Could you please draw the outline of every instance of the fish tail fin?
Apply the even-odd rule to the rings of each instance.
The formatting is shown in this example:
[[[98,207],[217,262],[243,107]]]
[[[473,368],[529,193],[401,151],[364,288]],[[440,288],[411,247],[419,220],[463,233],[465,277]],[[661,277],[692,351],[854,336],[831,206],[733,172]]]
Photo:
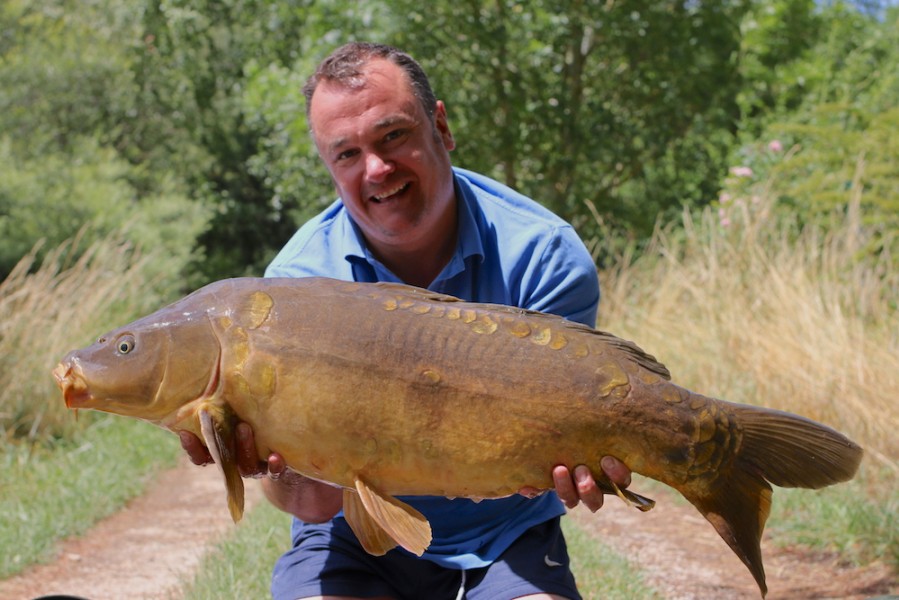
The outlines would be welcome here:
[[[722,538],[747,567],[757,583],[763,597],[768,593],[760,545],[761,535],[770,512],[772,493],[771,486],[762,478],[753,472],[740,470],[716,487],[712,493],[698,497],[692,497],[688,493],[684,495],[702,514],[711,523]]]
[[[764,596],[767,590],[761,555],[760,540],[770,511],[772,495],[771,485],[817,489],[853,478],[864,453],[859,446],[835,430],[809,419],[790,413],[764,408],[721,402],[742,430],[742,440],[732,467],[704,494],[684,494],[708,520],[751,572]]]
[[[855,475],[863,455],[862,448],[845,436],[831,428],[807,418],[783,411],[729,403],[724,403],[743,428],[743,441],[738,460],[751,469],[757,469],[766,480],[779,487],[794,487],[817,489],[849,480]]]

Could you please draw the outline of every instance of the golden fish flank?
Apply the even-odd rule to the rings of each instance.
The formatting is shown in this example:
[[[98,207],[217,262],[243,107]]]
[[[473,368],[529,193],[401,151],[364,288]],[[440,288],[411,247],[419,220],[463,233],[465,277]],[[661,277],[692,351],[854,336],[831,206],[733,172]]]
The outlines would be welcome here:
[[[616,455],[635,471],[676,488],[705,516],[749,569],[764,594],[766,587],[759,542],[770,508],[772,486],[819,488],[852,478],[862,456],[861,449],[837,431],[796,415],[708,398],[672,384],[666,367],[628,341],[557,317],[511,307],[463,302],[448,296],[397,284],[362,284],[323,279],[240,279],[216,282],[155,313],[109,333],[89,347],[69,353],[53,371],[69,408],[95,409],[144,419],[174,431],[191,431],[203,438],[224,473],[229,507],[236,520],[242,513],[243,485],[227,443],[237,419],[254,427],[260,459],[277,450],[295,471],[344,487],[344,515],[366,550],[378,555],[398,544],[419,555],[431,544],[428,520],[396,495],[443,495],[481,499],[513,494],[523,487],[551,489],[553,466],[585,464],[598,475],[600,456]],[[652,507],[652,501],[609,484],[609,489],[643,511]]]

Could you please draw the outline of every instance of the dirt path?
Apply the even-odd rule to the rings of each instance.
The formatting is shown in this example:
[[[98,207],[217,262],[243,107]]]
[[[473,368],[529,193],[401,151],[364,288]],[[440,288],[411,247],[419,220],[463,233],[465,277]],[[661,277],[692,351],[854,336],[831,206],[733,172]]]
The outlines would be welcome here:
[[[67,541],[63,544],[56,562],[36,567],[0,583],[0,600],[30,600],[36,597],[55,593],[79,596],[93,600],[121,600],[125,598],[153,600],[177,599],[181,581],[192,573],[202,559],[204,551],[233,525],[225,504],[224,489],[219,472],[214,468],[198,468],[185,459],[175,468],[161,473],[145,495],[133,501],[123,510],[100,522],[83,537]],[[261,499],[258,486],[247,485],[247,510]]]
[[[756,600],[760,598],[758,587],[749,572],[707,521],[693,507],[678,505],[671,495],[653,492],[657,507],[646,513],[642,513],[613,498],[607,498],[606,504],[596,516],[581,508],[571,511],[571,517],[591,535],[602,541],[640,567],[648,584],[662,593],[667,600]],[[763,539],[762,549],[769,591],[766,600],[862,600],[881,595],[899,594],[899,578],[883,565],[878,563],[862,568],[851,568],[841,563],[837,555],[815,554],[802,550],[777,548]]]
[[[197,469],[185,461],[176,468],[161,474],[146,495],[132,502],[126,509],[96,525],[85,537],[65,542],[55,563],[31,569],[21,575],[0,583],[0,597],[4,600],[28,600],[51,593],[65,593],[96,600],[144,599],[149,600],[177,600],[181,582],[191,574],[210,545],[233,525],[224,506],[222,483],[215,468]],[[656,494],[658,504],[655,510],[642,514],[611,498],[598,516],[578,508],[570,514],[586,531],[629,558],[644,570],[647,581],[669,600],[759,599],[758,591],[748,571],[693,508],[680,506],[663,494]],[[881,564],[855,570],[840,564],[838,557],[776,548],[769,544],[763,544],[770,600],[819,600],[823,599],[862,600],[875,596],[899,593],[899,580]],[[257,485],[249,485],[247,499],[249,508],[261,499]]]

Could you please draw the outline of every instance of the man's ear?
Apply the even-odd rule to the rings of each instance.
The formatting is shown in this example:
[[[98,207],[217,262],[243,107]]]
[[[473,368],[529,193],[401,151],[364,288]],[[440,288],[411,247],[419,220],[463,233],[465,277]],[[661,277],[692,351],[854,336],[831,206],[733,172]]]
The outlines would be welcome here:
[[[435,109],[434,120],[435,132],[447,150],[451,151],[455,149],[455,142],[449,126],[445,106],[443,101],[437,100]]]

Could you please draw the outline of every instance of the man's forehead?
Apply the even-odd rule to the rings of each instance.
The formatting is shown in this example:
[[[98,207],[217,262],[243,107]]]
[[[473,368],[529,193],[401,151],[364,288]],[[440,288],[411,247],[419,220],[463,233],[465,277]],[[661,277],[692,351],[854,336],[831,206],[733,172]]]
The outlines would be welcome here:
[[[310,114],[310,124],[316,136],[330,147],[344,143],[344,138],[368,132],[379,132],[396,126],[413,125],[421,119],[420,103],[409,89],[407,93],[394,87],[369,82],[373,85],[350,88],[337,85],[324,85],[319,87],[313,96]],[[322,139],[333,136],[333,140]]]

